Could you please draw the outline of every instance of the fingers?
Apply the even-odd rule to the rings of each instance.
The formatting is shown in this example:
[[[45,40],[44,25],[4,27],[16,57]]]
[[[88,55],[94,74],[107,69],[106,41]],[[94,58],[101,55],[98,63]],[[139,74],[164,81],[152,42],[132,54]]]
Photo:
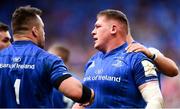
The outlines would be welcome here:
[[[79,106],[84,106],[85,107],[89,105],[89,103],[85,103],[83,104],[79,104]]]
[[[72,108],[73,109],[84,109],[86,107],[81,106],[79,103],[75,103]]]
[[[152,57],[152,53],[149,51],[150,50],[141,44],[139,43],[132,43],[130,44],[129,45],[126,49],[126,51],[127,53],[132,52],[140,52],[144,53],[147,57]]]
[[[144,46],[138,43],[130,43],[132,44],[128,44],[130,45],[126,48],[127,52],[139,52],[139,51],[143,52],[144,50]]]
[[[134,49],[133,53],[134,52],[142,52],[144,50],[141,48],[137,48],[139,49]]]

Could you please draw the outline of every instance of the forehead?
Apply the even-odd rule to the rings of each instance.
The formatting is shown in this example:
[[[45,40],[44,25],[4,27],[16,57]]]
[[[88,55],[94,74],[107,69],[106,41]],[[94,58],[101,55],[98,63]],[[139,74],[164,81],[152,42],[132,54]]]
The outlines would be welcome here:
[[[100,23],[105,22],[107,21],[107,17],[105,16],[97,16],[97,19],[96,24]]]
[[[0,31],[0,38],[8,37],[10,40],[11,37],[9,32],[7,31]]]
[[[118,25],[122,24],[120,22],[114,19],[110,18],[106,17],[108,16],[102,15],[101,16],[97,16],[97,20],[95,24],[96,25],[101,25],[106,24],[104,25],[108,24],[107,25],[113,24]]]

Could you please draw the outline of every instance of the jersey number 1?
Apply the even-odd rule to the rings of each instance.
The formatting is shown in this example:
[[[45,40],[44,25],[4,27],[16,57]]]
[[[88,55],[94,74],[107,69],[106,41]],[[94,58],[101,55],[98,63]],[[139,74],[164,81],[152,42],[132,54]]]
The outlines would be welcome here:
[[[15,93],[16,99],[16,103],[19,104],[20,104],[19,96],[20,84],[21,80],[20,79],[16,79],[14,85]]]

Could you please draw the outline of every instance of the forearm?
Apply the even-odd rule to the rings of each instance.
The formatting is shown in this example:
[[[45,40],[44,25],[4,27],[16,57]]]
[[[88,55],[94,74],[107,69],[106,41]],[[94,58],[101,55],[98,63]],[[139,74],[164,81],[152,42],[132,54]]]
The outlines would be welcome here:
[[[157,81],[152,81],[154,82],[150,82],[146,83],[139,87],[141,93],[144,99],[147,103],[146,109],[161,109],[163,106],[163,99],[159,86]]]
[[[168,58],[162,55],[157,54],[157,57],[154,61],[160,71],[163,71],[161,72],[167,76],[173,77],[174,76],[178,75],[179,70],[175,62]]]
[[[148,48],[149,52],[149,57],[150,55],[149,59],[150,57],[155,63],[157,67],[161,72],[167,76],[168,76],[172,77],[177,75],[179,71],[179,70],[175,62],[169,58],[165,57],[160,51],[154,48]]]
[[[77,80],[72,77],[69,78],[65,80],[60,84],[59,89],[64,95],[74,100],[79,100],[81,98],[82,92],[82,84]]]
[[[132,43],[126,48],[127,52],[143,52],[147,57],[152,59],[155,63],[157,67],[160,71],[167,76],[168,76],[172,77],[177,75],[179,72],[179,70],[175,62],[169,58],[165,57],[160,51],[154,48],[147,48],[141,44],[137,43]]]
[[[162,109],[162,107],[160,103],[156,101],[150,101],[149,103],[148,101],[146,108],[144,109]]]
[[[86,87],[76,79],[72,77],[71,77],[67,79],[66,79],[60,84],[59,89],[63,94],[69,98],[70,98],[76,102],[80,102],[79,103],[90,105],[93,100],[94,96],[94,94],[93,90],[90,89]]]

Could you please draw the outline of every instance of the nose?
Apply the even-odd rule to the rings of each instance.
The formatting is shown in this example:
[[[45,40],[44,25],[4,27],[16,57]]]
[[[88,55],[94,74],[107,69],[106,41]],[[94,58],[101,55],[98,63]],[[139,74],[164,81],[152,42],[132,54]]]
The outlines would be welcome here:
[[[95,29],[93,29],[91,33],[91,34],[93,37],[96,33]]]

